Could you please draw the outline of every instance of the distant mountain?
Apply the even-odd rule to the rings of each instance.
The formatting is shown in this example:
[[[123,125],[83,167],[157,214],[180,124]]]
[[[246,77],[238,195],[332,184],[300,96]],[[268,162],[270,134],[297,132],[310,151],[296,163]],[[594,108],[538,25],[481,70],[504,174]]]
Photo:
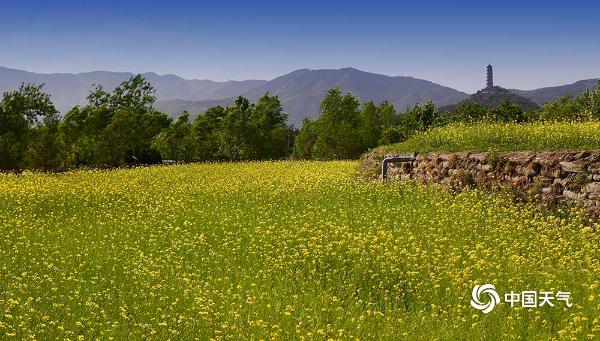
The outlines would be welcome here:
[[[342,93],[349,92],[364,101],[372,100],[379,102],[386,100],[395,105],[396,109],[403,110],[408,106],[431,100],[438,105],[455,103],[467,97],[465,93],[424,80],[408,77],[394,77],[361,71],[351,68],[331,69],[314,70],[302,69],[274,79],[249,91],[245,95],[252,99],[258,98],[266,91],[279,96],[286,111],[290,115],[289,120],[291,124],[298,124],[305,118],[315,119],[319,116],[321,100],[329,89],[339,87]]]
[[[316,119],[320,112],[320,102],[329,89],[339,87],[343,93],[350,92],[362,100],[372,100],[379,102],[386,100],[394,104],[398,110],[403,110],[408,106],[432,100],[436,105],[443,105],[455,103],[469,96],[465,93],[424,80],[408,77],[394,77],[366,72],[350,68],[341,69],[325,69],[317,70],[301,69],[274,79],[242,94],[254,102],[267,91],[273,95],[278,95],[285,112],[289,114],[288,122],[298,126],[304,118]],[[169,101],[159,103],[158,107],[163,110],[172,109],[180,110],[185,109],[191,112],[209,106],[207,101],[193,102]],[[230,99],[222,103],[231,103],[234,99]]]
[[[199,101],[177,100],[165,100],[157,102],[156,107],[159,111],[169,113],[173,116],[177,116],[184,111],[188,111],[192,116],[196,116],[204,112],[208,109],[215,106],[225,106],[229,105],[233,103],[236,97],[231,97],[226,99],[207,100]]]
[[[66,73],[40,74],[19,70],[0,67],[0,92],[16,89],[24,82],[45,83],[44,90],[50,94],[55,105],[61,112],[65,112],[74,106],[86,103],[86,98],[94,84],[98,84],[109,90],[131,77],[134,73],[97,71],[85,73],[72,74]],[[267,82],[260,80],[218,82],[207,80],[189,80],[173,75],[159,75],[155,73],[144,73],[143,75],[157,90],[156,95],[159,100],[196,100],[219,99],[227,98],[238,95]]]
[[[447,107],[469,98],[469,94],[425,80],[399,76],[395,77],[366,72],[350,68],[343,69],[297,70],[269,81],[257,80],[219,82],[208,80],[189,80],[173,75],[159,75],[155,73],[146,73],[142,75],[157,88],[158,109],[176,116],[185,109],[195,116],[216,105],[229,105],[239,95],[245,96],[254,102],[267,91],[280,97],[284,111],[289,114],[289,123],[298,126],[304,118],[315,119],[319,114],[320,101],[329,89],[339,87],[343,93],[350,92],[363,101],[372,100],[379,102],[386,100],[394,104],[397,110],[404,110],[409,106],[431,100],[440,107]],[[77,74],[62,73],[42,74],[0,67],[0,92],[18,88],[22,82],[45,83],[44,90],[50,94],[54,103],[61,112],[65,112],[74,106],[86,103],[86,97],[95,84],[100,84],[106,89],[110,90],[123,81],[131,77],[134,73],[97,71]],[[577,95],[586,90],[595,88],[597,79],[581,81],[568,85],[530,90],[509,90],[497,87],[496,91],[490,93],[483,90],[471,96],[474,101],[493,106],[506,97],[527,108],[531,108],[551,100],[555,100],[569,93]]]
[[[511,91],[521,96],[531,100],[540,105],[542,105],[550,101],[553,101],[562,97],[567,94],[572,94],[573,96],[577,96],[587,90],[595,89],[600,79],[589,79],[587,80],[582,80],[571,84],[559,86],[541,88],[533,90],[523,90],[511,89]]]
[[[491,88],[485,88],[480,90],[466,99],[456,104],[441,107],[440,112],[449,112],[453,110],[462,103],[467,102],[471,102],[478,103],[488,108],[494,108],[499,106],[505,100],[509,100],[510,102],[519,106],[524,110],[532,110],[540,108],[536,103],[528,99],[518,95],[512,91],[498,86],[495,86]]]

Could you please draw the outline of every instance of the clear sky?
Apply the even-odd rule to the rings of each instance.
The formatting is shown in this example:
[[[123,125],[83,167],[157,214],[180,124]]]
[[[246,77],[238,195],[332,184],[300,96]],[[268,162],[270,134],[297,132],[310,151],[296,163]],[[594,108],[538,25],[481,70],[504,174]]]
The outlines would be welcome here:
[[[95,70],[170,73],[184,77],[215,80],[270,79],[300,68],[337,68],[350,66],[367,71],[392,75],[414,76],[469,92],[483,87],[485,67],[488,63],[494,64],[496,84],[506,87],[526,89],[563,84],[581,79],[600,77],[600,1],[524,1],[364,1],[360,2],[331,0],[313,1],[167,1],[34,1],[4,1],[0,6],[0,65],[37,72],[82,72]]]

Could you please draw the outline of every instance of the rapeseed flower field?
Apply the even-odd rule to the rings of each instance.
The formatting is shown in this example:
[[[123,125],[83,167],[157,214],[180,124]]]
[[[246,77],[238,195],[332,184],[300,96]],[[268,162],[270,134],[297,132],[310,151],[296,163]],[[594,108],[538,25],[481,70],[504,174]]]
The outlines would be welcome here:
[[[475,190],[452,195],[434,187],[409,183],[383,184],[356,180],[357,162],[264,162],[260,163],[188,165],[105,171],[81,171],[57,174],[0,175],[0,339],[202,339],[342,339],[596,339],[600,337],[600,236],[597,225],[582,224],[582,213],[547,212],[533,206],[515,205],[507,198]],[[472,286],[492,282],[499,292],[528,290],[571,291],[572,308],[556,302],[555,307],[523,308],[502,303],[486,315],[470,306]]]

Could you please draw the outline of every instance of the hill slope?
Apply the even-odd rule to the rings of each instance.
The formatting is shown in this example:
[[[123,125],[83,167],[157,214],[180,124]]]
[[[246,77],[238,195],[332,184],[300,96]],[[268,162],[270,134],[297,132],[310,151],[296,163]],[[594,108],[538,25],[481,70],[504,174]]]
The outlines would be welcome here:
[[[511,91],[521,96],[531,100],[540,105],[542,105],[550,101],[556,100],[567,94],[572,94],[573,96],[577,96],[587,90],[591,90],[596,88],[597,84],[600,79],[590,79],[586,80],[583,80],[570,84],[559,86],[547,87],[531,90],[523,90],[511,89]]]
[[[509,100],[511,103],[519,105],[524,110],[531,110],[540,108],[536,103],[528,99],[518,95],[507,89],[495,85],[492,89],[485,88],[480,90],[463,101],[456,104],[447,106],[440,108],[440,111],[445,112],[452,111],[457,106],[464,102],[475,102],[489,108],[499,107],[503,100]]]
[[[187,111],[194,117],[204,112],[208,109],[215,106],[226,106],[232,104],[235,98],[236,97],[231,97],[226,99],[206,100],[199,101],[179,100],[180,99],[158,101],[155,107],[160,111],[167,113],[169,113],[173,116],[178,116],[182,111]]]
[[[408,77],[393,77],[361,71],[352,68],[330,69],[315,70],[301,69],[275,79],[253,89],[245,94],[254,100],[259,97],[266,91],[279,96],[286,110],[290,115],[290,122],[297,124],[305,118],[318,118],[320,102],[328,90],[338,86],[343,93],[350,92],[362,100],[373,100],[377,102],[387,100],[395,105],[396,109],[403,110],[408,106],[430,100],[439,105],[455,103],[467,97],[465,93],[424,80]]]
[[[398,155],[405,155],[413,152],[424,153],[430,152],[501,151],[582,150],[600,150],[600,140],[597,133],[600,128],[600,122],[558,122],[554,123],[544,122],[536,122],[527,124],[481,123],[473,125],[467,125],[458,123],[415,134],[407,140],[396,144],[380,146],[371,152],[383,155],[393,154]]]

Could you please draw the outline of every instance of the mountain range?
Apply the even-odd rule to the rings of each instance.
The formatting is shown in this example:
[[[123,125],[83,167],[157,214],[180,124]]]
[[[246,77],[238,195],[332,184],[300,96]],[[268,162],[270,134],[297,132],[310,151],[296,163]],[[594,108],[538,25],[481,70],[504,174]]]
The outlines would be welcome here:
[[[576,96],[584,92],[584,91],[593,89],[597,86],[599,79],[588,79],[586,80],[581,80],[567,85],[541,88],[533,90],[527,90],[509,89],[514,93],[532,101],[539,105],[543,105],[543,104],[560,98],[567,94],[570,94]]]
[[[210,80],[184,79],[175,75],[159,75],[155,73],[144,73],[143,76],[155,87],[158,100],[156,107],[175,116],[185,109],[194,115],[199,114],[211,106],[231,104],[237,96],[242,95],[254,101],[267,92],[280,97],[284,111],[289,114],[288,122],[298,126],[304,118],[315,119],[319,114],[320,101],[329,89],[339,87],[342,92],[350,92],[362,100],[389,101],[400,111],[409,106],[431,100],[438,106],[452,105],[469,98],[469,94],[425,80],[401,76],[390,76],[366,72],[351,68],[323,69],[318,70],[300,69],[276,78],[270,81],[256,80],[216,82]],[[64,73],[42,74],[0,67],[0,92],[18,88],[22,82],[45,83],[44,91],[49,92],[58,110],[64,113],[74,106],[85,104],[88,93],[96,85],[101,85],[106,89],[111,89],[123,81],[131,77],[133,73],[100,71],[74,74]],[[510,89],[509,91],[540,105],[563,96],[568,93],[576,95],[586,90],[595,88],[598,80],[590,79],[566,85],[529,90]]]
[[[55,105],[60,112],[65,112],[74,106],[87,103],[86,97],[95,85],[101,85],[107,90],[111,90],[117,85],[133,76],[133,73],[100,71],[74,74],[68,73],[58,73],[46,74],[36,73],[2,67],[0,67],[0,92],[16,89],[24,82],[40,84],[44,83],[44,91],[50,94]],[[172,74],[160,75],[153,73],[144,73],[143,76],[156,88],[156,95],[159,100],[171,100],[176,99],[196,101],[227,98],[238,95],[265,83],[263,80],[253,80],[218,82],[207,80],[187,80]]]
[[[256,87],[242,94],[253,102],[266,92],[279,96],[285,112],[289,114],[288,122],[297,126],[305,118],[313,119],[319,116],[320,102],[328,90],[338,86],[343,93],[350,92],[362,100],[373,100],[378,103],[386,99],[397,107],[403,109],[409,106],[431,100],[436,104],[443,105],[455,103],[468,97],[466,93],[428,81],[409,77],[393,77],[361,71],[352,68],[328,69],[317,70],[301,69],[279,77]],[[179,112],[186,110],[193,112],[200,112],[216,104],[225,105],[234,101],[234,97],[218,101],[182,101],[178,100],[162,101],[158,103],[158,108],[168,112]]]

